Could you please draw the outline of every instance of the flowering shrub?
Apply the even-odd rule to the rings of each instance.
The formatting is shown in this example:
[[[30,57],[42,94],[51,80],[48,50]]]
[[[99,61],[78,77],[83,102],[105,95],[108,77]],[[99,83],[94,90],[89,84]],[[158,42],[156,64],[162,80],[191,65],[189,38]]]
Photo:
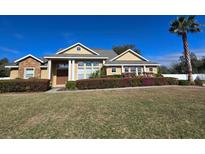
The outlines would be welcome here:
[[[79,89],[99,89],[110,88],[127,87],[145,86],[163,85],[178,85],[178,81],[176,78],[164,77],[139,77],[135,78],[101,78],[91,79],[77,80],[76,83],[76,87]]]

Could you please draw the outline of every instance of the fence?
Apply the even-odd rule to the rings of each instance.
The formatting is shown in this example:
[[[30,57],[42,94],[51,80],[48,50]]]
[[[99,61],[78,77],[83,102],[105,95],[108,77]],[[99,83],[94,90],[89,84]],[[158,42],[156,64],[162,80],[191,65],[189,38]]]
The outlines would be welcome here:
[[[188,78],[187,74],[161,74],[165,77],[172,77],[176,78],[180,80],[187,80]],[[197,77],[198,78],[201,80],[205,80],[205,74],[193,74],[192,76],[194,81]]]
[[[0,80],[6,80],[10,79],[10,77],[0,77]]]

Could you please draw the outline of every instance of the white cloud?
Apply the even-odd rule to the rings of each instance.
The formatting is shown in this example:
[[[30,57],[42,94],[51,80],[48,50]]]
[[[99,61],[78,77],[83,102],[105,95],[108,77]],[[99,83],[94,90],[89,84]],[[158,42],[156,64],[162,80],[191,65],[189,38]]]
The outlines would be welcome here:
[[[10,53],[15,54],[21,53],[17,50],[5,47],[0,46],[0,52]]]
[[[157,62],[163,65],[169,66],[174,63],[176,63],[179,59],[180,55],[181,57],[183,53],[181,52],[183,51],[180,51],[176,52],[171,52],[171,54],[164,55],[160,56],[154,56],[149,58],[152,59],[152,60]],[[195,53],[195,55],[199,58],[203,58],[201,57],[205,56],[205,48],[200,48],[202,49],[190,49],[191,52]]]

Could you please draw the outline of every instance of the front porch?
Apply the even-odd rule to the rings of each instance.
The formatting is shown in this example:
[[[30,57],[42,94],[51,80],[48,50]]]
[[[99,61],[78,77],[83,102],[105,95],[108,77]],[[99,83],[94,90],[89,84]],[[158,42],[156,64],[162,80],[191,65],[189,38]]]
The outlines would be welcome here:
[[[157,66],[151,65],[111,65],[113,66],[106,65],[106,74],[109,75],[113,75],[130,74],[135,74],[136,76],[140,76],[148,74],[157,74],[157,68],[158,70]]]
[[[103,61],[104,60],[94,60],[90,59],[86,60],[76,59],[57,59],[53,60],[53,59],[48,61],[48,77],[51,81],[52,87],[61,87],[65,86],[66,82],[69,81],[73,81],[81,79],[86,79],[90,77],[90,74],[101,69]]]

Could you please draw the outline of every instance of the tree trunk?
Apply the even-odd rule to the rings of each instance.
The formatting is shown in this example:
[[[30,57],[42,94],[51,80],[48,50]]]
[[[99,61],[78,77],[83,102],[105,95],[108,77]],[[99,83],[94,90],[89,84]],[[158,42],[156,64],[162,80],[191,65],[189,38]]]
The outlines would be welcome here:
[[[191,63],[190,54],[188,46],[187,35],[186,33],[183,33],[182,36],[184,51],[184,55],[186,62],[186,71],[188,75],[188,81],[193,81],[192,74],[192,67]]]

